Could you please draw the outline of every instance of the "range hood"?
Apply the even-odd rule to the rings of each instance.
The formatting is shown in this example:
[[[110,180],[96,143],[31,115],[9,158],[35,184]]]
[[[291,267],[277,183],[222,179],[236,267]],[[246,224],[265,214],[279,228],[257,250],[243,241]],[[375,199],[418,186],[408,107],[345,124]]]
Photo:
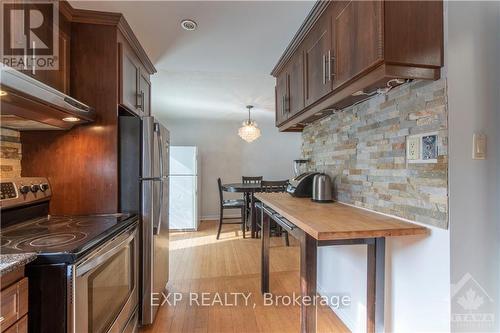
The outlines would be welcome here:
[[[1,127],[9,128],[19,130],[66,130],[71,128],[76,125],[94,121],[95,115],[93,108],[25,74],[0,63],[1,68],[0,85],[0,98],[1,102],[0,113],[0,122]]]

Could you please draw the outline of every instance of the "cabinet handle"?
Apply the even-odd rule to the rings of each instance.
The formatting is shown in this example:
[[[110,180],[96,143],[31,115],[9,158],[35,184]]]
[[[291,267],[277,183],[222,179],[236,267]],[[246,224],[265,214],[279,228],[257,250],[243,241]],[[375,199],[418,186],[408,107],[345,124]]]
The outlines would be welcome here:
[[[281,105],[282,117],[285,113],[285,95],[283,95],[282,98],[282,103]]]
[[[322,83],[325,84],[326,82],[326,57],[323,53],[322,58]]]
[[[144,94],[142,90],[141,92],[136,94],[137,98],[136,96],[137,103],[136,101],[136,108],[140,109],[144,111],[143,109],[144,99]]]
[[[284,111],[283,106],[283,94],[281,97],[281,103],[280,108],[281,106],[280,110],[282,117],[284,113],[283,109]]]
[[[140,93],[137,93],[136,96],[136,108],[141,108],[141,104],[142,102],[140,101],[141,97],[142,97]]]
[[[328,77],[328,81],[330,82],[332,77],[331,64],[332,66],[331,61],[332,59],[331,54],[331,50],[329,50],[328,53],[328,71],[327,75]]]
[[[36,64],[35,57],[36,46],[36,42],[34,40],[32,43],[33,56],[32,54],[32,75],[36,75],[36,66],[35,68]]]
[[[144,105],[145,105],[144,100],[145,102],[145,95],[144,91],[141,91],[141,109],[144,113],[145,112]]]
[[[334,69],[332,72],[332,61],[335,62],[336,60],[335,56],[330,56],[330,50],[329,52],[329,71],[330,75],[329,76],[329,80],[333,79],[331,78],[335,79],[336,75],[336,73]],[[335,67],[334,68],[335,70]]]

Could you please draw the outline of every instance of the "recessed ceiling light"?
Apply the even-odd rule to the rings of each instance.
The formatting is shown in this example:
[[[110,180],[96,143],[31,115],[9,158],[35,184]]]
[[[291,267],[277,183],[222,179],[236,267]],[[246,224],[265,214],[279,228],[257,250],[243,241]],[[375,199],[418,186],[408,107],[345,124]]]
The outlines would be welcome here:
[[[7,92],[3,90],[0,90],[0,96],[6,96],[7,94]]]
[[[189,19],[185,19],[181,21],[181,27],[185,30],[189,31],[193,31],[196,30],[197,26],[197,23],[193,20]]]
[[[63,121],[68,122],[76,122],[80,121],[80,119],[76,117],[66,117],[62,119]]]

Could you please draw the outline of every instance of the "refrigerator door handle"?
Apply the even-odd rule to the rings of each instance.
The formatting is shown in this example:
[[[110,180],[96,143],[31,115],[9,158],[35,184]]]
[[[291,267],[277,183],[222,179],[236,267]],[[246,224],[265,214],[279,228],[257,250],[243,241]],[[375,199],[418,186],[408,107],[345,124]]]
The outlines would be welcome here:
[[[160,177],[164,178],[164,167],[163,162],[164,158],[163,151],[163,139],[161,134],[160,125],[157,123],[155,123],[154,126],[154,131],[156,132],[158,145],[159,157],[160,165]]]
[[[160,166],[159,164],[160,170],[160,180],[165,179],[164,172],[164,167],[163,162],[164,158],[163,153],[163,139],[161,133],[160,126],[157,122],[154,125],[154,131],[156,132],[158,145],[159,156]],[[163,188],[163,184],[160,184],[160,203],[158,206],[158,218],[157,225],[153,227],[153,235],[159,235],[162,221],[162,217],[161,210],[163,206],[164,197]]]
[[[161,185],[160,194],[160,204],[158,210],[158,222],[157,226],[153,226],[153,235],[158,235],[160,234],[161,220],[162,222],[161,215],[161,208],[163,204],[163,199],[164,195],[163,194],[163,185],[161,182],[160,187]]]
[[[139,178],[140,181],[162,181],[167,179],[169,177],[167,176],[163,177],[149,177]]]

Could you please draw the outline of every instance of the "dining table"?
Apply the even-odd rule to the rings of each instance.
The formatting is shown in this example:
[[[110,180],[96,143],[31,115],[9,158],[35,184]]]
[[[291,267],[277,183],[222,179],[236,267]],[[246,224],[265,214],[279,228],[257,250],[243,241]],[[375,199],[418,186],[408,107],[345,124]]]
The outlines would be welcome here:
[[[256,238],[257,230],[257,226],[255,206],[255,193],[259,192],[261,191],[261,187],[260,183],[230,183],[224,184],[222,186],[223,191],[227,192],[236,193],[242,193],[248,197],[250,202],[250,224],[251,238]]]

